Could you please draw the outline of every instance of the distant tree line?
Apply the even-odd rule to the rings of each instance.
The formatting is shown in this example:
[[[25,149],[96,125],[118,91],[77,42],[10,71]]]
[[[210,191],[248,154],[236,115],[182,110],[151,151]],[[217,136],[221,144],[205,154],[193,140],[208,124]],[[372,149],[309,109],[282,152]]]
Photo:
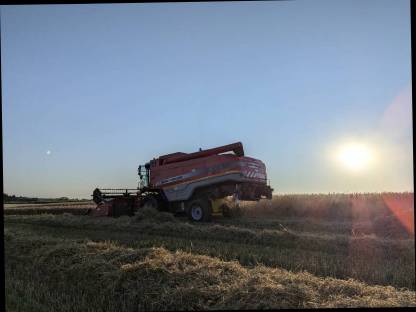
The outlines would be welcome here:
[[[40,199],[37,198],[34,198],[21,196],[9,195],[5,193],[4,192],[3,198],[4,202],[36,202]]]
[[[40,202],[47,202],[51,201],[56,202],[77,201],[80,199],[69,199],[68,197],[52,198],[45,198],[27,197],[23,196],[9,195],[5,193],[3,193],[3,202],[14,203],[22,203],[35,202],[33,203]]]

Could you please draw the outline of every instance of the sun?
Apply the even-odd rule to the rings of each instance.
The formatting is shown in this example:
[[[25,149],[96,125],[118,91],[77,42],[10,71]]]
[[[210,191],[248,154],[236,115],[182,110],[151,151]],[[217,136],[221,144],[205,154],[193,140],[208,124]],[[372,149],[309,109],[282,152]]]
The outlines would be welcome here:
[[[373,154],[371,150],[367,145],[360,143],[346,143],[348,144],[341,145],[338,150],[337,158],[340,163],[344,168],[354,172],[359,172],[364,170],[368,168],[371,164],[373,160]]]

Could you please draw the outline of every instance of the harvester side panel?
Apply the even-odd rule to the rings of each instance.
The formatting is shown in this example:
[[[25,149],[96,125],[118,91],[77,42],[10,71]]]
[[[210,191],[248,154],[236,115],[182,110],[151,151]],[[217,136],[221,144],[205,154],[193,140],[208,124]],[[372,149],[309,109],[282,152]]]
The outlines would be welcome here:
[[[267,190],[261,191],[267,183],[266,170],[265,165],[259,160],[248,157],[240,157],[228,154],[229,155],[215,155],[207,157],[194,159],[177,163],[169,164],[162,166],[152,168],[151,181],[155,186],[162,189],[168,201],[181,201],[188,200],[192,195],[195,189],[206,186],[213,185],[219,185],[226,182],[232,182],[236,184],[244,183],[251,184],[254,190],[261,190],[253,192],[256,194],[260,192],[263,196],[268,196]],[[254,196],[245,196],[248,198],[254,198]]]
[[[195,159],[175,164],[170,164],[163,166],[158,166],[151,168],[150,184],[154,187],[164,187],[195,180],[206,177],[215,176],[219,174],[239,173],[255,182],[266,183],[267,179],[265,165],[259,160],[248,157],[240,157],[232,155],[216,155],[208,157]]]
[[[240,167],[237,161],[238,157],[231,155],[217,155],[209,157],[194,159],[179,163],[174,163],[159,167],[152,168],[151,175],[151,184],[157,187],[162,187],[193,180],[204,177],[206,177],[220,173],[225,174],[233,171],[236,172],[240,170]]]
[[[268,193],[270,188],[265,183],[255,183],[250,179],[243,176],[239,173],[231,173],[229,174],[222,174],[217,176],[205,177],[195,181],[177,184],[172,186],[163,188],[163,191],[168,201],[185,201],[191,198],[195,190],[210,186],[220,186],[227,183],[239,184],[249,186],[242,189],[244,190],[250,190],[250,192],[242,192],[239,199],[246,200],[255,200],[261,196],[265,196],[269,197]],[[226,195],[228,196],[234,194],[234,188]]]
[[[169,201],[184,201],[189,199],[192,195],[196,189],[212,185],[217,185],[226,182],[241,182],[241,177],[239,173],[231,173],[214,177],[205,177],[195,181],[177,184],[172,186],[163,188],[163,192]]]

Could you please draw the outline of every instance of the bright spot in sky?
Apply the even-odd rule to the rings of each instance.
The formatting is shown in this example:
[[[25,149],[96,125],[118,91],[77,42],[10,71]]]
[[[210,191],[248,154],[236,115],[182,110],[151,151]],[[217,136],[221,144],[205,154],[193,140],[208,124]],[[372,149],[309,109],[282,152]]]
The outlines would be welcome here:
[[[373,154],[370,148],[364,144],[358,143],[349,143],[339,147],[337,155],[337,158],[343,167],[351,171],[358,172],[363,170],[367,168],[371,165],[373,158]]]
[[[47,155],[50,155],[51,153],[50,149],[49,151],[48,149],[46,152]]]

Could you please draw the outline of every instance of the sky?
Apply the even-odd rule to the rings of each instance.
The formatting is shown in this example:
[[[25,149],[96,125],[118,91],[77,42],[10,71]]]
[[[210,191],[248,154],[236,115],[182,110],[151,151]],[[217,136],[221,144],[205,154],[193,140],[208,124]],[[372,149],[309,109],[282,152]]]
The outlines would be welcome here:
[[[4,193],[24,196],[89,198],[95,187],[137,187],[137,166],[161,155],[176,152],[191,152],[240,141],[244,144],[246,155],[260,159],[266,164],[268,177],[275,193],[307,193],[413,191],[412,118],[410,8],[408,0],[296,0],[269,2],[180,3],[1,6],[1,70],[2,92],[3,168]],[[349,170],[338,161],[336,151],[349,142],[360,144],[371,152],[371,159],[362,171]]]

